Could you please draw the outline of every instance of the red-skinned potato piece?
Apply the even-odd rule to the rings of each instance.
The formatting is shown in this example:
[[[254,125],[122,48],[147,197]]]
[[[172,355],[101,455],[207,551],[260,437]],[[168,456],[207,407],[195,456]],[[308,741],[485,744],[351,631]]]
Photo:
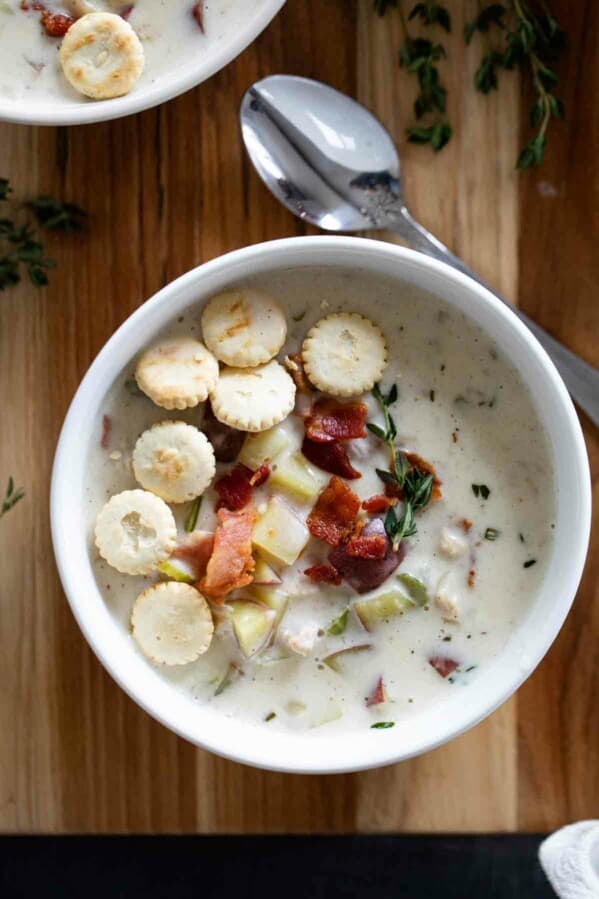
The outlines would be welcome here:
[[[337,441],[326,443],[317,443],[305,436],[302,446],[302,452],[306,457],[310,461],[320,469],[348,480],[353,480],[361,477],[361,473],[351,465],[347,452],[344,446]]]
[[[379,677],[375,686],[372,691],[366,699],[366,706],[370,707],[384,703],[387,699],[383,678]]]
[[[365,403],[353,402],[344,403],[331,399],[318,400],[305,422],[306,436],[312,441],[319,443],[330,443],[337,440],[341,441],[364,438],[366,434],[365,425],[368,411]]]
[[[359,594],[363,594],[375,589],[383,584],[402,562],[406,552],[404,540],[400,545],[397,551],[393,551],[386,534],[383,521],[378,518],[370,520],[359,536],[366,537],[373,536],[384,537],[387,543],[387,550],[385,556],[380,559],[365,559],[349,555],[346,546],[337,546],[330,551],[328,558],[329,563],[338,571],[345,581]]]
[[[308,529],[312,536],[322,540],[332,546],[336,547],[351,534],[360,506],[360,499],[342,479],[334,475],[325,489],[321,493],[307,520]]]
[[[342,579],[336,569],[330,565],[324,564],[313,566],[305,570],[304,574],[310,578],[315,583],[323,583],[338,586],[342,583]]]
[[[204,415],[201,428],[204,432],[212,445],[214,450],[216,461],[221,462],[232,462],[236,460],[240,452],[246,437],[246,433],[229,427],[216,419],[208,402],[204,408]]]
[[[458,662],[450,658],[441,656],[435,656],[428,659],[429,663],[441,677],[445,678],[456,670],[459,664]]]

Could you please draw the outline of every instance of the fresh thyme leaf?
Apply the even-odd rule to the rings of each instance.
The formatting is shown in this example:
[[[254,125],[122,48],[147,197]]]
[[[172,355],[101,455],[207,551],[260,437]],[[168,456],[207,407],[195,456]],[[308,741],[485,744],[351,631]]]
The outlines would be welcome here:
[[[407,129],[408,142],[422,144],[430,143],[434,151],[438,152],[447,144],[451,137],[452,133],[452,129],[449,124],[441,122],[428,127],[412,127]]]
[[[0,519],[17,504],[25,495],[23,488],[15,489],[14,480],[12,476],[8,480],[7,485],[0,509]]]
[[[374,0],[374,8],[379,16],[384,16],[389,8],[398,8],[398,0]]]
[[[382,722],[377,722],[371,725],[371,729],[387,729],[391,728],[395,726],[395,722],[386,722],[380,721]]]
[[[346,630],[349,613],[349,606],[335,619],[330,624],[326,632],[327,636],[337,636],[342,634]]]
[[[185,528],[186,532],[193,532],[196,528],[202,501],[202,497],[198,496],[193,502],[185,522]]]
[[[55,230],[70,234],[84,229],[86,225],[87,213],[77,205],[63,202],[46,195],[41,195],[33,200],[25,203],[25,207],[31,211],[40,225],[49,230]]]
[[[73,204],[65,204],[46,196],[42,196],[25,204],[12,204],[11,217],[0,218],[0,291],[18,284],[21,279],[21,271],[25,271],[34,286],[39,287],[48,284],[47,271],[55,267],[55,261],[45,255],[44,247],[29,221],[21,222],[19,216],[23,209],[28,209],[35,217],[39,225],[45,228],[69,233],[81,227],[85,214],[81,209]],[[0,177],[0,201],[9,202],[8,195],[12,192],[8,179]]]
[[[424,24],[429,25],[438,24],[449,33],[451,30],[451,22],[449,13],[446,8],[430,0],[426,0],[426,2],[421,2],[416,4],[411,11],[408,18],[411,20],[417,17],[421,18]]]
[[[373,423],[367,423],[367,429],[372,433],[379,438],[384,441],[386,440],[386,433],[384,429],[377,425]]]
[[[476,32],[487,33],[492,24],[500,28],[506,28],[503,19],[507,12],[506,8],[503,4],[491,3],[481,9],[475,19],[467,23],[464,27],[464,39],[468,45]]]

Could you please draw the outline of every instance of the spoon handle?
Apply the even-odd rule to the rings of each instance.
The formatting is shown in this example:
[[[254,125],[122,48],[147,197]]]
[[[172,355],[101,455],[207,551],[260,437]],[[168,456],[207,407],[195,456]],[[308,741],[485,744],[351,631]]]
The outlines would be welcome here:
[[[435,237],[413,218],[404,205],[401,209],[401,217],[394,218],[392,228],[404,238],[411,248],[444,262],[470,277],[482,285],[510,308],[529,328],[551,358],[563,379],[572,397],[598,428],[599,426],[599,371],[572,352],[517,308],[510,305],[507,300],[495,291],[453,254]]]

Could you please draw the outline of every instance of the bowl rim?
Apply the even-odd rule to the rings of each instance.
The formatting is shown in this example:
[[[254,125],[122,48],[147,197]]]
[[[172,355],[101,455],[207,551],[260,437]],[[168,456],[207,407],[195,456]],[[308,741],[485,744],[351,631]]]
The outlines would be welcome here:
[[[591,486],[588,459],[579,419],[561,377],[542,347],[514,313],[483,286],[443,263],[394,244],[358,237],[320,236],[284,238],[239,249],[200,265],[164,287],[129,316],[106,343],[86,373],[69,407],[57,446],[52,474],[50,507],[52,538],[58,570],[70,607],[89,645],[111,676],[139,706],[172,731],[196,745],[236,761],[269,770],[297,773],[337,773],[364,770],[401,761],[434,749],[476,725],[504,702],[536,668],[556,637],[573,602],[585,562],[591,524]],[[548,591],[544,580],[529,618],[538,611],[530,640],[523,637],[526,622],[520,623],[505,648],[488,666],[487,681],[499,681],[491,688],[476,687],[480,677],[469,686],[469,704],[457,702],[457,693],[443,703],[444,714],[431,726],[426,711],[410,720],[414,735],[392,730],[364,734],[327,736],[269,731],[266,741],[263,727],[235,721],[201,703],[194,704],[193,721],[188,710],[189,700],[132,650],[129,635],[116,633],[119,628],[93,577],[86,535],[73,535],[68,515],[78,511],[73,495],[73,469],[84,468],[81,429],[118,375],[144,344],[174,316],[214,290],[253,274],[297,266],[359,267],[359,258],[393,266],[398,282],[431,275],[439,288],[423,287],[445,299],[443,288],[455,287],[465,304],[474,298],[488,312],[524,355],[520,364],[507,354],[520,373],[525,365],[536,370],[550,401],[551,416],[536,404],[549,437],[555,433],[568,444],[567,469],[571,474],[568,489],[576,494],[569,502],[576,524],[561,528],[570,541],[559,557],[565,559],[558,584],[541,610],[539,596]],[[75,540],[85,540],[84,556],[78,559],[73,550]],[[556,529],[551,559],[557,559],[556,547],[561,525],[556,513]],[[132,337],[143,322],[146,337]],[[420,725],[433,733],[423,739]]]
[[[199,65],[190,70],[185,69],[179,78],[169,79],[166,86],[152,83],[146,89],[133,92],[117,98],[106,100],[87,101],[83,97],[80,107],[74,104],[64,109],[53,110],[51,101],[42,99],[28,105],[22,97],[14,100],[0,97],[0,122],[41,126],[62,126],[88,124],[114,120],[152,108],[172,99],[204,82],[229,64],[251,44],[270,23],[285,4],[287,0],[263,0],[263,4],[256,14],[242,28],[233,31],[231,41],[225,41],[206,66]]]

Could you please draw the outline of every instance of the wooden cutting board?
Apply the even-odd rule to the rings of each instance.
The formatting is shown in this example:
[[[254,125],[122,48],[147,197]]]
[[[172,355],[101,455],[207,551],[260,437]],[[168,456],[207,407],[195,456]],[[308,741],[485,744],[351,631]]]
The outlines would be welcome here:
[[[469,831],[542,830],[597,813],[599,790],[599,716],[596,702],[599,558],[591,552],[577,602],[552,650],[518,695],[470,733],[417,760],[359,775],[309,778],[266,773],[225,762],[176,738],[138,709],[107,676],[80,635],[61,590],[52,556],[48,510],[49,477],[57,436],[70,399],[95,354],[122,321],[163,284],[201,262],[242,245],[308,231],[271,198],[252,171],[240,145],[236,113],[242,93],[252,80],[279,71],[319,78],[363,99],[388,124],[401,150],[407,198],[414,213],[482,275],[587,360],[599,366],[599,217],[599,110],[593,90],[599,79],[599,7],[590,0],[551,3],[567,25],[571,46],[561,74],[568,121],[553,128],[546,161],[540,170],[518,175],[513,168],[529,106],[516,76],[505,77],[501,92],[485,99],[471,89],[476,54],[463,51],[462,24],[475,2],[451,2],[454,27],[444,71],[450,88],[449,115],[457,133],[440,155],[405,143],[404,129],[409,120],[414,87],[396,65],[400,34],[396,14],[379,21],[367,0],[289,0],[284,10],[254,45],[214,79],[163,107],[117,122],[67,129],[0,126],[0,175],[9,176],[19,196],[49,193],[80,203],[91,213],[88,236],[50,240],[49,252],[59,262],[48,289],[36,290],[24,285],[0,295],[0,482],[11,474],[27,489],[26,499],[0,522],[0,825],[2,831],[82,832]],[[599,470],[599,434],[584,422],[595,479]]]

